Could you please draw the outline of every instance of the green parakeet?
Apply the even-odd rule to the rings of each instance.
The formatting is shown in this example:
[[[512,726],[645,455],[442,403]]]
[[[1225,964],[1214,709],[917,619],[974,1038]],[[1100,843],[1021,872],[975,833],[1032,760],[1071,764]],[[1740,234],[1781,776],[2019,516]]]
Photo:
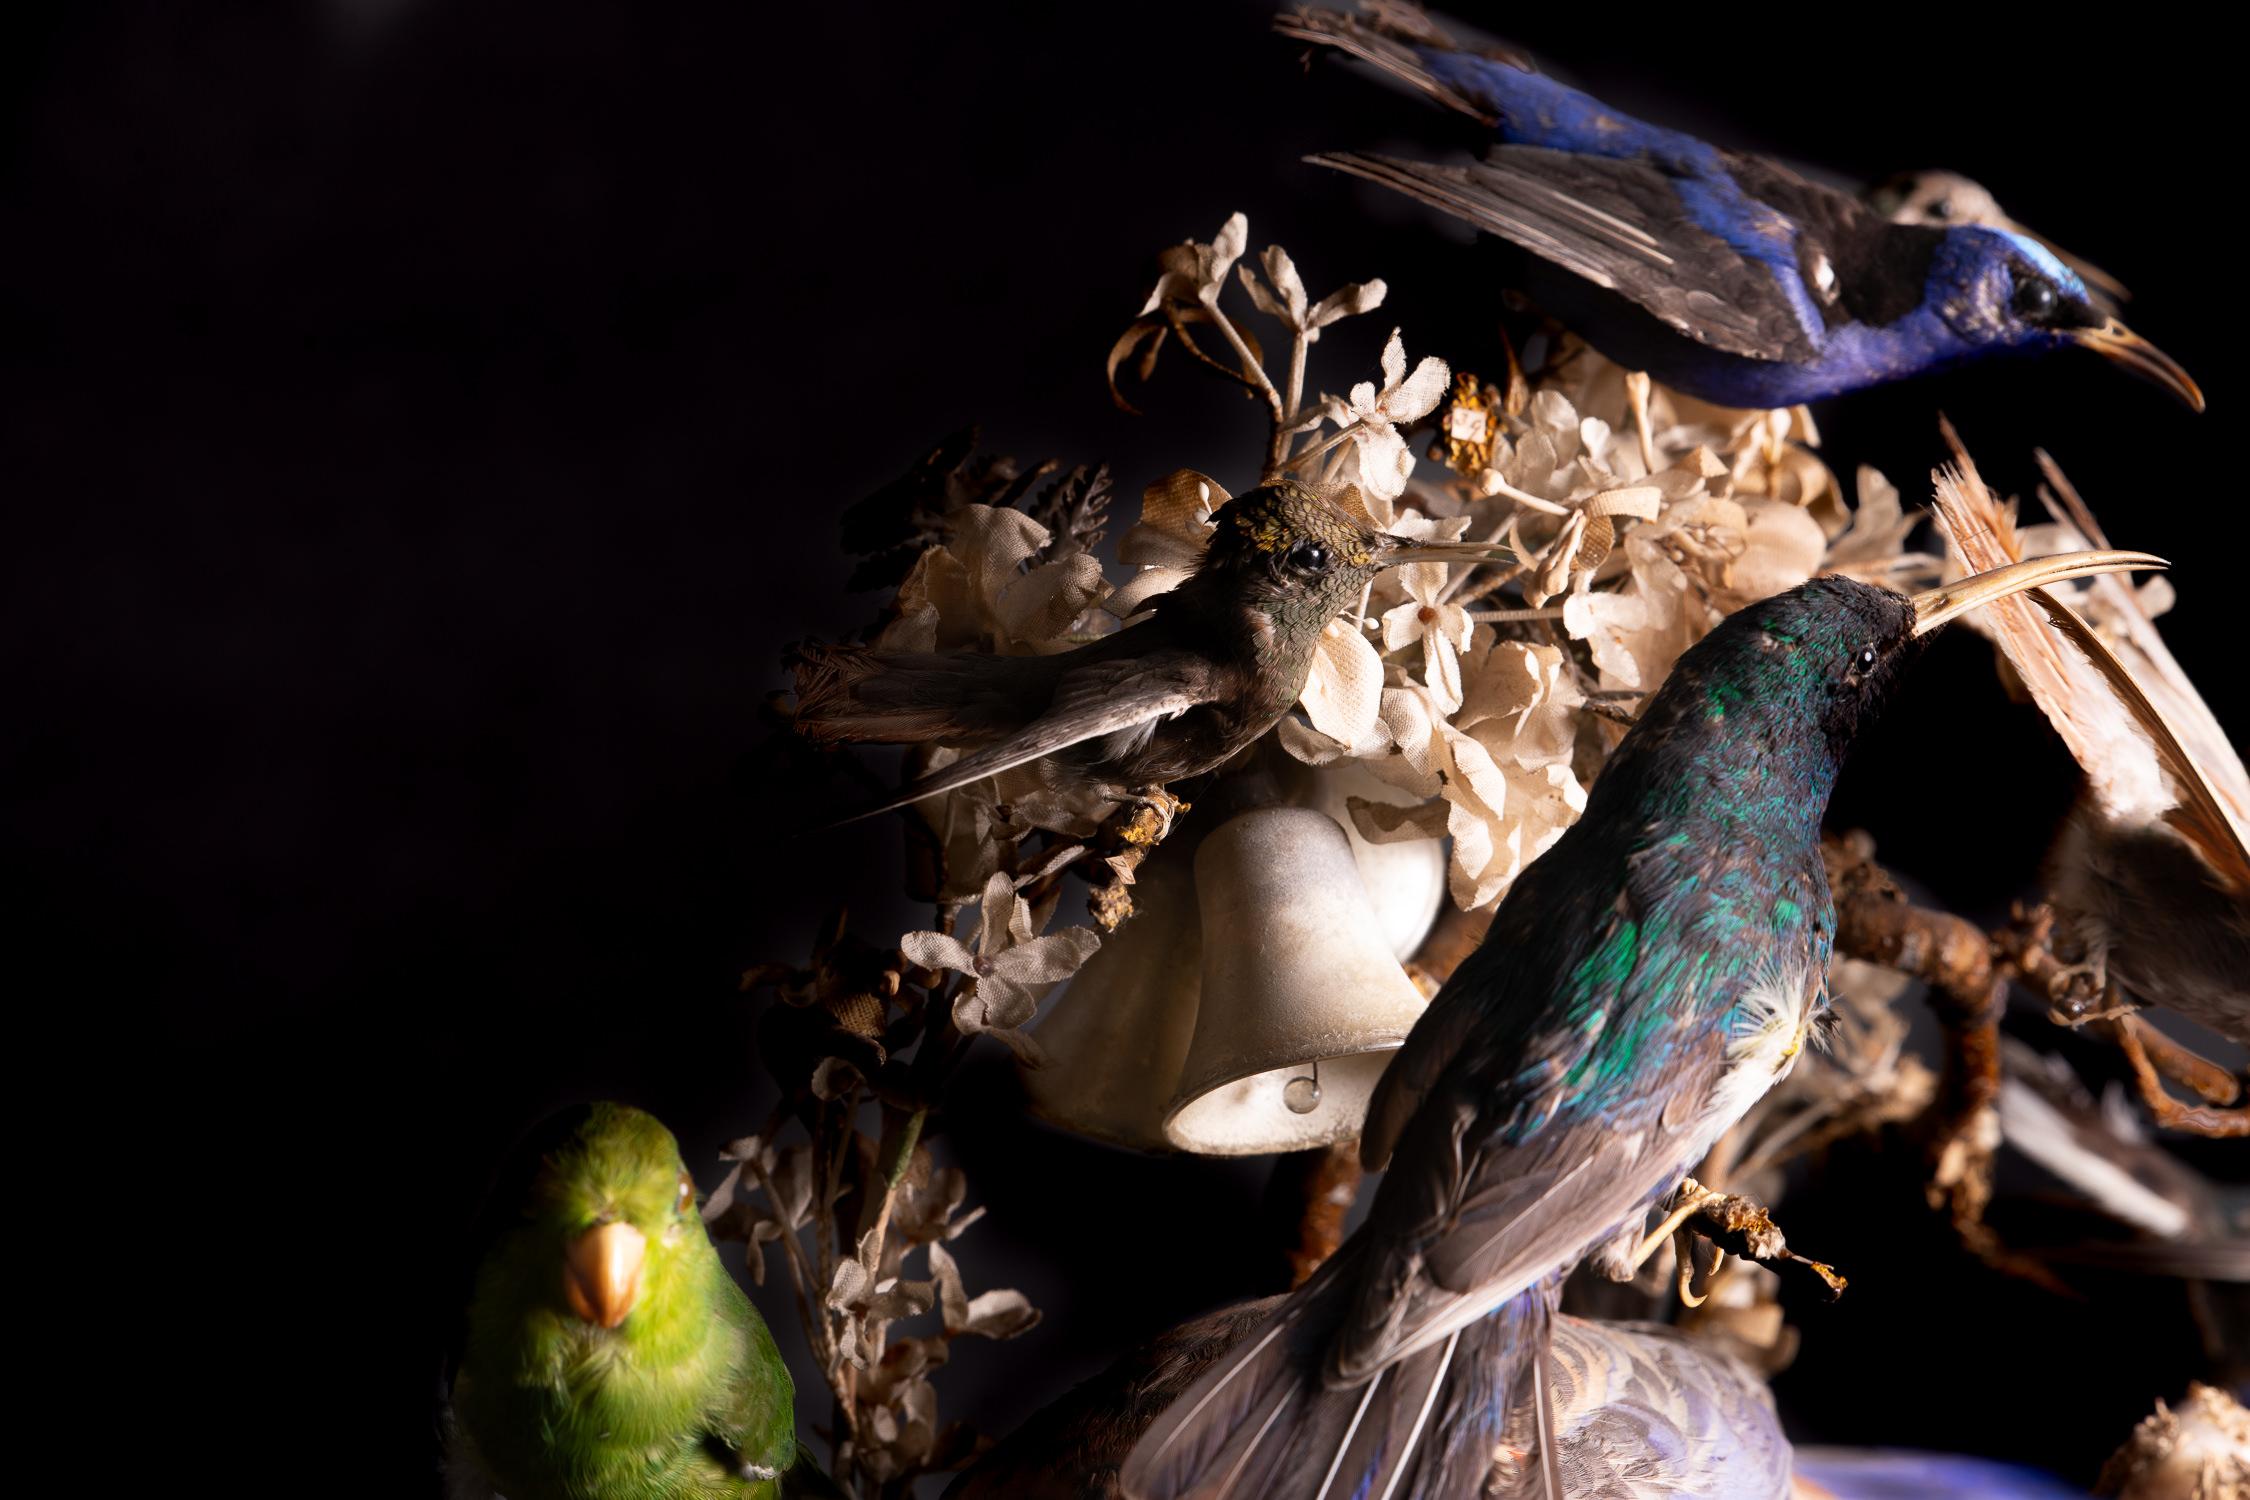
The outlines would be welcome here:
[[[792,1383],[768,1327],[724,1267],[697,1211],[695,1188],[671,1132],[646,1112],[603,1102],[564,1113],[540,1131],[494,1196],[499,1219],[478,1268],[462,1354],[453,1383],[448,1482],[452,1500],[769,1500],[781,1494],[780,1476],[798,1462]]]

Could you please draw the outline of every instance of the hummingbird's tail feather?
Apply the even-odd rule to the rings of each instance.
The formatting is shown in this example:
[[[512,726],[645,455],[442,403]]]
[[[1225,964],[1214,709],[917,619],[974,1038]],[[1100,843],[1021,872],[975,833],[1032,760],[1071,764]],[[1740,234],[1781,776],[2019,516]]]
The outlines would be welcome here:
[[[1552,1306],[1545,1291],[1529,1294],[1354,1384],[1330,1386],[1324,1375],[1328,1342],[1349,1304],[1348,1266],[1356,1260],[1349,1248],[1188,1389],[1146,1431],[1121,1471],[1122,1491],[1136,1500],[1232,1500],[1284,1495],[1313,1500],[1450,1500],[1485,1495],[1496,1468],[1533,1444],[1505,1442],[1508,1416],[1530,1397],[1534,1362]]]
[[[1057,673],[1053,657],[1006,657],[970,652],[903,652],[850,644],[830,645],[814,642],[800,645],[795,652],[796,729],[817,743],[872,742],[876,743],[975,742],[1017,729],[1025,719],[1025,703],[1042,704]]]

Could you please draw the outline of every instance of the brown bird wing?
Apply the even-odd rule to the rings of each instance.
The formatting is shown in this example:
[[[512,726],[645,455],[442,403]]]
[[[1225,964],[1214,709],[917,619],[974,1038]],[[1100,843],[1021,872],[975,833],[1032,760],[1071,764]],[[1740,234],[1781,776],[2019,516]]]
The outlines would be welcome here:
[[[1214,671],[1208,658],[1186,650],[1161,650],[1144,654],[1089,661],[1063,673],[1046,710],[1024,728],[910,782],[893,797],[844,821],[872,816],[957,789],[1089,741],[1119,736],[1127,746],[1145,741],[1162,720],[1212,699]]]

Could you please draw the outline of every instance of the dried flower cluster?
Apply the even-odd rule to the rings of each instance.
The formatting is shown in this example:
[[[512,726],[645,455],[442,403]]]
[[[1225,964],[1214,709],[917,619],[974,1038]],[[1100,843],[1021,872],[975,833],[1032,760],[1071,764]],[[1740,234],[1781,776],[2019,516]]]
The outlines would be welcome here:
[[[1504,543],[1507,563],[1415,564],[1379,576],[1358,608],[1325,630],[1295,712],[1274,730],[1272,748],[1311,766],[1354,760],[1407,799],[1348,804],[1357,832],[1374,843],[1446,837],[1451,896],[1462,912],[1486,911],[1574,821],[1622,728],[1686,649],[1734,609],[1830,570],[1907,589],[1936,578],[1939,559],[1907,548],[1917,518],[1875,470],[1858,472],[1853,504],[1820,458],[1809,412],[1721,409],[1658,387],[1564,337],[1540,337],[1535,360],[1491,384],[1408,349],[1393,329],[1371,377],[1332,395],[1313,383],[1310,353],[1328,329],[1383,306],[1385,283],[1369,279],[1315,299],[1280,246],[1249,259],[1248,225],[1238,213],[1212,239],[1165,250],[1160,278],[1107,360],[1113,395],[1126,371],[1146,382],[1168,346],[1264,405],[1266,450],[1241,470],[1245,485],[1290,475],[1393,534]],[[968,1223],[959,1173],[935,1167],[918,1134],[963,1048],[988,1033],[1030,1067],[1044,1060],[1030,1027],[1046,994],[1080,969],[1129,910],[1134,869],[1185,804],[1118,804],[1029,765],[919,804],[908,814],[919,856],[913,889],[936,907],[932,926],[877,949],[833,930],[805,969],[769,965],[744,980],[780,989],[781,1038],[766,1055],[787,1096],[767,1131],[736,1143],[707,1213],[763,1277],[763,1245],[781,1247],[838,1408],[838,1474],[895,1495],[913,1475],[960,1463],[974,1439],[938,1422],[931,1376],[956,1336],[1013,1337],[1038,1317],[1016,1292],[967,1293],[949,1245]],[[1184,468],[1151,480],[1108,568],[1099,552],[1112,523],[1109,472],[981,458],[964,432],[845,517],[846,544],[864,560],[854,582],[897,586],[873,639],[881,648],[1048,655],[1121,628],[1194,571],[1230,491],[1221,480]],[[1826,1144],[1935,1114],[1940,1079],[1907,1049],[1897,974],[1839,962],[1833,1049],[1763,1101],[1698,1171],[1709,1187],[1778,1193],[1781,1164]],[[1706,1284],[1705,1330],[1773,1369],[1790,1353],[1770,1271],[1751,1265],[1730,1285]],[[2147,623],[2169,595],[2104,577],[2077,591],[2084,609],[2174,677]],[[1067,873],[1091,885],[1094,925],[1052,926]],[[935,769],[958,752],[920,749],[908,771]],[[935,1313],[935,1332],[901,1334],[895,1325]],[[1280,329],[1271,361],[1251,314]],[[776,1145],[793,1112],[806,1138]]]
[[[703,1207],[715,1238],[742,1241],[753,1281],[764,1284],[766,1246],[779,1248],[798,1299],[800,1319],[836,1406],[834,1475],[867,1494],[904,1495],[916,1475],[958,1467],[976,1451],[976,1437],[960,1424],[941,1425],[931,1374],[945,1363],[957,1337],[1011,1338],[1036,1325],[1039,1315],[1020,1292],[994,1289],[971,1297],[950,1246],[982,1213],[961,1213],[967,1185],[958,1169],[937,1166],[921,1138],[929,1098],[964,1039],[950,1018],[1034,1005],[1044,943],[1005,877],[997,877],[977,939],[966,945],[944,932],[914,934],[906,953],[858,943],[838,916],[806,966],[765,965],[744,975],[744,989],[772,987],[784,1003],[769,1010],[759,1050],[785,1097],[764,1132],[732,1142],[720,1155],[732,1164]],[[927,1275],[910,1280],[906,1263],[919,1254]],[[936,1327],[923,1332],[904,1327],[935,1314]]]
[[[1270,246],[1251,264],[1246,220],[1234,215],[1212,239],[1166,250],[1157,286],[1109,356],[1112,385],[1128,366],[1146,380],[1169,344],[1264,403],[1271,421],[1260,477],[1289,473],[1402,536],[1501,540],[1519,554],[1506,568],[1420,563],[1381,575],[1361,610],[1326,630],[1295,715],[1276,731],[1284,750],[1311,764],[1354,758],[1423,801],[1407,807],[1354,804],[1360,833],[1375,841],[1450,835],[1452,897],[1465,909],[1489,905],[1580,813],[1587,786],[1636,700],[1658,687],[1677,655],[1731,610],[1827,569],[1904,583],[1934,570],[1936,560],[1904,549],[1913,521],[1882,476],[1863,470],[1854,511],[1810,447],[1817,439],[1806,411],[1736,412],[1679,397],[1572,344],[1529,379],[1513,369],[1503,389],[1452,372],[1435,356],[1411,360],[1398,330],[1384,344],[1378,373],[1338,396],[1308,389],[1310,351],[1329,327],[1382,306],[1385,284],[1371,279],[1313,300],[1287,251]],[[1228,489],[1217,479],[1184,469],[1151,482],[1116,552],[1130,574],[1109,581],[1088,545],[987,497],[1016,473],[1003,463],[984,486],[959,484],[903,584],[882,646],[960,646],[1021,654],[1064,649],[1131,617],[1194,568]],[[999,871],[1021,879],[1052,856],[1023,847],[1034,831],[1086,840],[1109,810],[1091,792],[1072,796],[1028,767],[936,802],[926,813],[943,856],[942,901],[968,901]],[[1288,343],[1269,366],[1247,313],[1276,322]],[[1420,466],[1408,430],[1435,417],[1435,466]],[[1237,286],[1250,307],[1229,307]]]

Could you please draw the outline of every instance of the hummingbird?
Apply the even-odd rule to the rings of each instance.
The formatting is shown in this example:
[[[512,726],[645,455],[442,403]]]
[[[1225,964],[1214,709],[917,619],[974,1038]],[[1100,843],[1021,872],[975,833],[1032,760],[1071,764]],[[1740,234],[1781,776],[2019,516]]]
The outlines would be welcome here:
[[[1413,540],[1380,531],[1305,485],[1282,479],[1236,497],[1212,513],[1213,531],[1195,570],[1136,623],[1077,648],[1043,656],[888,651],[855,645],[811,645],[798,650],[796,728],[815,742],[925,743],[968,748],[970,753],[909,783],[894,796],[852,816],[865,817],[923,800],[1034,761],[1045,761],[1055,775],[1129,794],[1211,771],[1270,729],[1299,698],[1320,636],[1382,569],[1419,561],[1477,562],[1507,556],[1506,550],[1478,543]]]
[[[1582,1493],[1646,1500],[1787,1500],[1793,1455],[1764,1382],[1739,1362],[1670,1328],[1557,1317],[1552,1357],[1568,1374],[1554,1423],[1565,1466]],[[1120,1500],[1119,1468],[1151,1421],[1193,1381],[1268,1319],[1285,1299],[1274,1297],[1209,1312],[1159,1336],[1041,1409],[963,1472],[945,1491],[945,1500],[986,1500],[1031,1494],[1061,1500]],[[1686,1455],[1679,1466],[1652,1472],[1650,1452]]]
[[[1582,817],[1510,887],[1485,938],[1422,1014],[1370,1099],[1361,1158],[1371,1170],[1388,1164],[1364,1224],[1275,1314],[1166,1409],[1124,1465],[1123,1488],[1138,1500],[1264,1496],[1441,1500],[1481,1494],[1511,1411],[1529,1386],[1534,1447],[1550,1500],[1561,1496],[1546,1352],[1560,1280],[1587,1255],[1640,1240],[1646,1216],[1747,1109],[1789,1072],[1823,1011],[1836,917],[1819,844],[1826,804],[1855,733],[1882,707],[1921,640],[1966,609],[2050,581],[2163,563],[2141,553],[2096,551],[2023,561],[1908,598],[1882,586],[1826,575],[1733,613],[1681,657],[1595,781]]]
[[[1728,406],[1774,409],[2002,354],[2089,347],[2202,411],[2203,394],[2180,366],[2099,306],[2080,277],[2042,241],[2007,225],[1898,223],[1844,190],[1813,182],[1770,158],[1729,150],[1635,118],[1541,74],[1512,52],[1462,50],[1433,27],[1305,9],[1279,19],[1281,33],[1356,55],[1494,129],[1498,140],[1476,164],[1458,167],[1346,152],[1308,158],[1407,194],[1512,242],[1530,254],[1525,291],[1614,360],[1690,395]]]

